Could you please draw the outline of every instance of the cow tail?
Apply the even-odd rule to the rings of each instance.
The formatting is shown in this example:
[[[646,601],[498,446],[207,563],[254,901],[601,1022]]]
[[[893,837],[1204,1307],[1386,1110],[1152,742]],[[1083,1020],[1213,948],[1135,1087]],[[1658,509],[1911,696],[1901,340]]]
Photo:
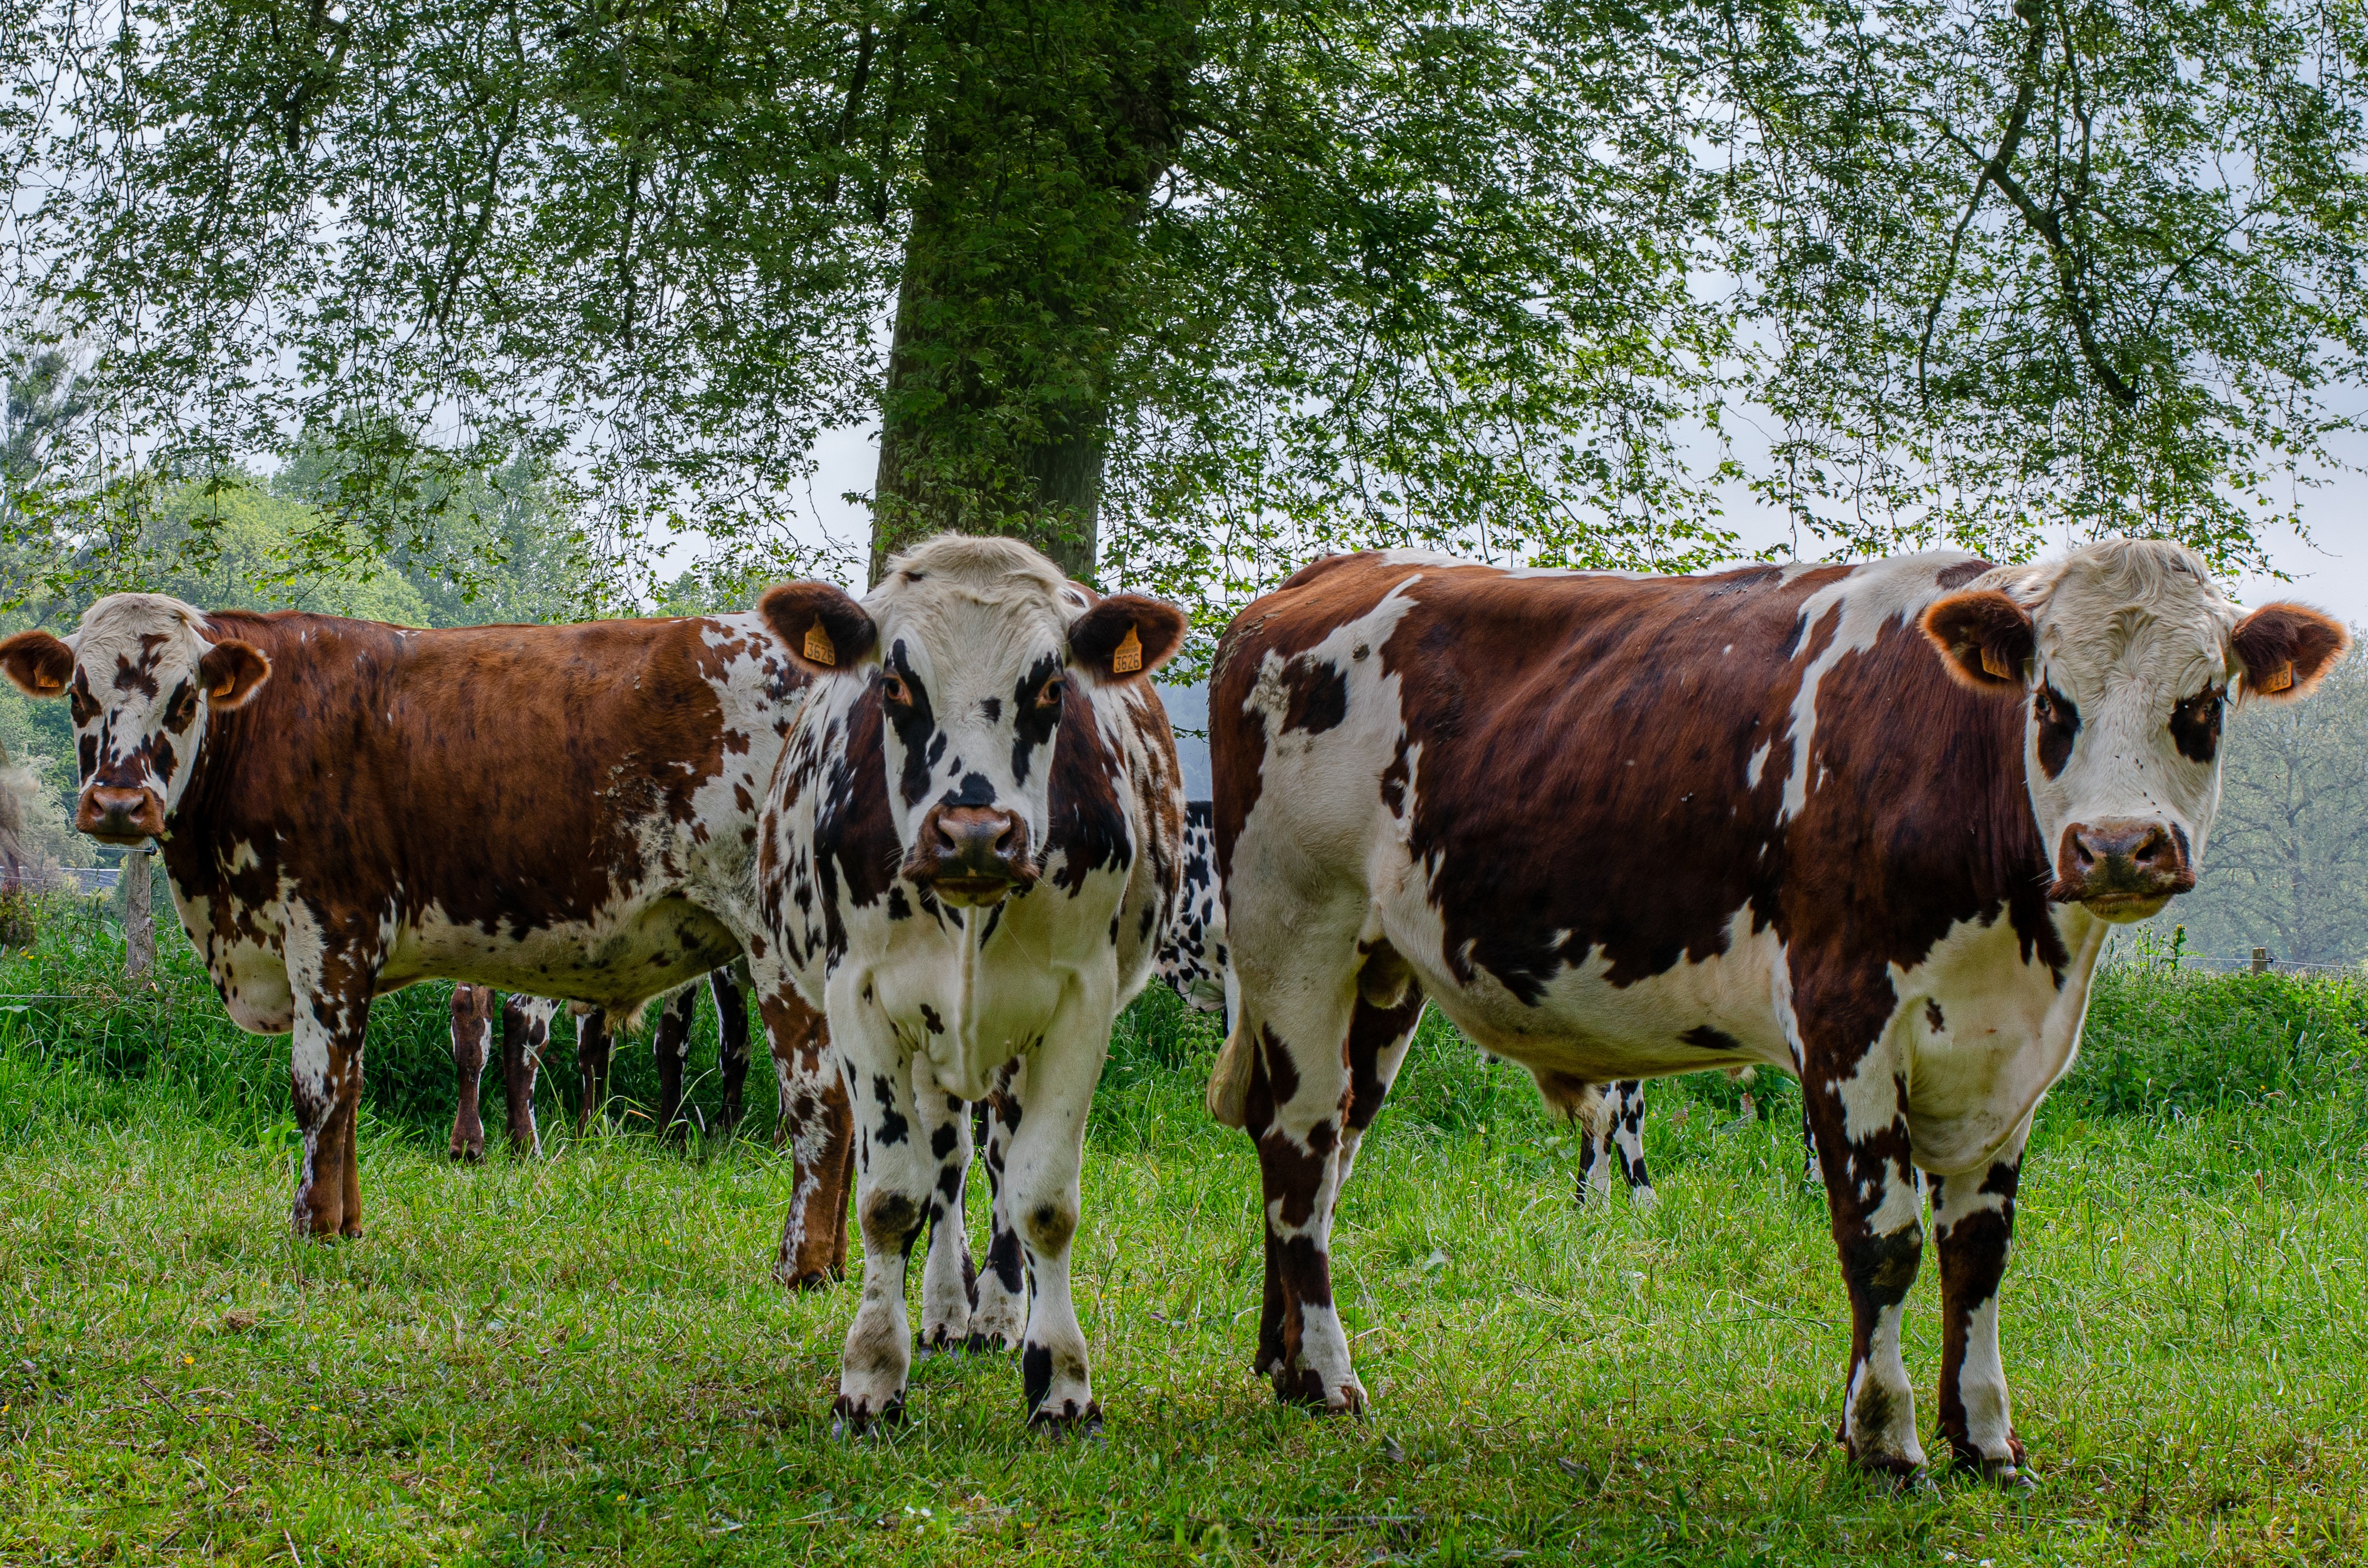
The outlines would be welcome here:
[[[1229,1032],[1212,1069],[1206,1097],[1207,1107],[1212,1117],[1222,1124],[1238,1129],[1246,1127],[1247,1103],[1255,1061],[1255,1049],[1242,1025],[1237,1011],[1234,1027]]]

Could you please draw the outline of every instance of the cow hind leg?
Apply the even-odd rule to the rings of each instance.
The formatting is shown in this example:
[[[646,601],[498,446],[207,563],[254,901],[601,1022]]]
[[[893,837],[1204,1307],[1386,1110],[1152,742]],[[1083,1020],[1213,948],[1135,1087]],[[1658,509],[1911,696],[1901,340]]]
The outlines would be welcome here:
[[[1243,1102],[1244,1124],[1258,1153],[1267,1232],[1268,1318],[1260,1335],[1259,1369],[1272,1377],[1279,1397],[1333,1412],[1360,1410],[1367,1396],[1354,1371],[1333,1298],[1328,1250],[1331,1222],[1338,1192],[1343,1125],[1350,1100],[1347,1047],[1357,997],[1345,974],[1338,987],[1302,986],[1281,994],[1281,1006],[1245,992],[1241,1027],[1254,1045]]]
[[[579,1133],[588,1134],[596,1122],[605,1118],[612,1040],[610,1017],[605,1010],[595,1010],[578,1017],[577,1059],[579,1084]]]
[[[920,1342],[924,1354],[962,1348],[969,1340],[976,1278],[965,1233],[964,1185],[972,1153],[971,1121],[968,1103],[939,1089],[925,1059],[916,1058],[914,1096],[935,1169],[933,1189],[927,1210],[930,1235],[923,1270]]]
[[[989,1244],[985,1267],[978,1278],[968,1347],[974,1351],[1017,1350],[1021,1346],[1029,1302],[1022,1243],[1011,1220],[1005,1175],[1013,1136],[1025,1115],[1019,1098],[1010,1086],[1014,1070],[1008,1066],[999,1072],[995,1090],[984,1103],[973,1140],[984,1142],[984,1159],[989,1181]]]
[[[554,1010],[553,1005],[511,994],[502,1004],[502,1051],[507,1131],[514,1153],[539,1157],[541,1152],[533,1102],[540,1067]]]
[[[855,1178],[856,1145],[853,1106],[822,1016],[796,995],[785,976],[768,973],[757,983],[759,1008],[776,1073],[780,1103],[775,1144],[791,1155],[792,1189],[774,1269],[775,1279],[796,1290],[822,1289],[845,1276],[848,1194]]]
[[[1833,1232],[1852,1309],[1852,1343],[1839,1437],[1859,1467],[1906,1478],[1921,1471],[1926,1460],[1917,1435],[1913,1395],[1901,1354],[1905,1302],[1920,1265],[1923,1244],[1920,1185],[1910,1159],[1904,1085],[1872,1058],[1857,1066],[1847,1085],[1812,1073],[1804,1080],[1824,1170]]]
[[[2015,1201],[2025,1129],[1988,1166],[1932,1181],[1934,1235],[1941,1267],[1943,1338],[1939,1424],[1955,1465],[2010,1489],[2029,1488],[2024,1446],[2015,1432],[1998,1343],[1999,1290],[2009,1257],[2015,1213]]]
[[[656,1121],[661,1140],[677,1143],[683,1142],[688,1129],[683,1118],[683,1080],[695,1018],[698,987],[687,986],[666,1000],[653,1035],[653,1052],[660,1085]]]
[[[484,987],[456,984],[450,999],[451,1043],[458,1093],[455,1117],[447,1144],[451,1159],[472,1162],[482,1160],[485,1147],[481,1106],[481,1082],[490,1050],[495,1003],[494,994]]]
[[[746,960],[712,972],[708,980],[718,1017],[719,1048],[719,1077],[723,1100],[717,1130],[727,1140],[735,1132],[744,1113],[745,1085],[750,1060],[746,994],[751,982]]]

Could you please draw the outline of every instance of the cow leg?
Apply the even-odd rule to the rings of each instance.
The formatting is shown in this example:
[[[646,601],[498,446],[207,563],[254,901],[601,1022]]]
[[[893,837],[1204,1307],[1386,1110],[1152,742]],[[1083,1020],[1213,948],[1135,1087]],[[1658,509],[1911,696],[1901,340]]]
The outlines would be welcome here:
[[[1635,1204],[1648,1207],[1657,1201],[1644,1155],[1641,1138],[1646,1099],[1642,1081],[1629,1080],[1607,1084],[1590,1112],[1582,1119],[1588,1135],[1582,1147],[1576,1200],[1580,1203],[1610,1195],[1611,1172],[1617,1168]]]
[[[709,983],[717,1013],[719,1032],[719,1073],[722,1093],[722,1109],[717,1126],[727,1140],[736,1130],[744,1111],[745,1084],[749,1063],[749,1043],[746,994],[751,978],[745,960],[711,972]]]
[[[684,1074],[695,1017],[697,985],[686,986],[666,1000],[653,1035],[653,1049],[659,1082],[657,1125],[662,1141],[681,1142],[687,1130],[682,1119]]]
[[[776,1279],[798,1289],[819,1289],[845,1276],[848,1197],[855,1165],[854,1113],[837,1059],[831,1050],[824,1017],[797,996],[785,975],[758,973],[759,1009],[775,1068],[780,1101],[775,1147],[788,1146],[793,1169],[792,1191],[774,1270]]]
[[[846,1077],[852,1085],[859,1153],[857,1205],[864,1256],[861,1299],[845,1342],[836,1411],[843,1430],[854,1431],[900,1416],[912,1358],[911,1335],[905,1299],[909,1253],[927,1218],[936,1171],[911,1089],[917,1067],[877,1010],[868,1003],[844,1010],[855,1040],[840,1039]]]
[[[1943,1344],[1940,1395],[1940,1427],[1957,1466],[2009,1488],[2027,1488],[2024,1447],[2013,1428],[1998,1341],[1998,1293],[2010,1252],[2020,1167],[2029,1121],[1987,1166],[1931,1181],[1934,1234],[1941,1271]]]
[[[1916,1430],[1913,1395],[1902,1357],[1901,1335],[1905,1301],[1919,1267],[1923,1244],[1920,1187],[1910,1159],[1906,1090],[1885,1042],[1862,1049],[1849,1077],[1837,1079],[1811,1069],[1804,1080],[1825,1176],[1832,1228],[1852,1307],[1853,1335],[1840,1436],[1859,1467],[1905,1477],[1921,1471],[1925,1459]]]
[[[1099,1428],[1101,1414],[1091,1392],[1087,1343],[1076,1315],[1070,1287],[1070,1247],[1081,1215],[1080,1176],[1087,1117],[1107,1051],[1108,1028],[1115,1007],[1107,994],[1098,998],[1072,991],[1035,1054],[1022,1061],[1005,1092],[1018,1103],[1019,1121],[1011,1133],[1004,1180],[1004,1209],[1023,1249],[1029,1300],[1021,1352],[1025,1407],[1030,1426],[1060,1430]]]
[[[579,1133],[588,1134],[596,1122],[605,1117],[612,1042],[609,1015],[604,1010],[595,1010],[579,1016],[576,1052],[580,1088]]]
[[[451,1159],[474,1162],[483,1159],[484,1144],[480,1099],[482,1075],[489,1054],[495,1006],[494,994],[484,986],[455,985],[450,1000],[451,1048],[456,1071],[457,1109],[447,1146]]]
[[[358,951],[331,949],[313,927],[309,941],[290,941],[290,978],[297,998],[290,1040],[291,1099],[302,1141],[302,1155],[290,1226],[299,1235],[359,1237],[361,1226],[355,1125],[363,1074],[363,1048],[377,969]]]
[[[935,1165],[934,1187],[927,1210],[930,1234],[922,1279],[921,1344],[924,1354],[963,1347],[969,1337],[976,1279],[965,1233],[964,1184],[972,1155],[971,1118],[968,1103],[941,1090],[925,1058],[915,1057],[913,1096],[921,1114],[916,1118]]]
[[[1381,1111],[1421,1018],[1425,1000],[1419,989],[1410,983],[1406,995],[1394,1006],[1379,1006],[1360,997],[1352,1013],[1348,1049],[1349,1103],[1341,1133],[1338,1174],[1334,1185],[1334,1208],[1349,1180],[1362,1139]],[[1281,1256],[1270,1228],[1266,1240],[1266,1275],[1257,1367],[1261,1373],[1272,1374],[1287,1363],[1284,1343],[1285,1294],[1281,1271]]]
[[[548,1043],[550,1025],[555,1010],[551,1004],[535,1002],[514,994],[505,997],[502,1007],[502,1054],[507,1135],[514,1153],[535,1156],[541,1153],[533,1101],[541,1057]]]
[[[1337,1412],[1359,1410],[1365,1401],[1333,1302],[1328,1256],[1329,1231],[1338,1192],[1341,1132],[1351,1093],[1346,1050],[1356,999],[1353,990],[1344,983],[1334,995],[1315,994],[1315,985],[1277,994],[1290,1007],[1269,1010],[1245,995],[1241,1027],[1254,1042],[1243,1123],[1257,1147],[1261,1168],[1269,1285],[1267,1316],[1276,1321],[1273,1335],[1262,1332],[1258,1369],[1271,1374],[1279,1397]]]
[[[1012,1137],[1020,1125],[1023,1114],[1020,1100],[1011,1086],[1017,1064],[1000,1069],[990,1098],[981,1103],[979,1124],[973,1127],[973,1143],[983,1141],[990,1190],[990,1242],[971,1322],[970,1349],[974,1350],[1017,1350],[1023,1341],[1029,1301],[1022,1244],[1010,1215],[1005,1176]]]

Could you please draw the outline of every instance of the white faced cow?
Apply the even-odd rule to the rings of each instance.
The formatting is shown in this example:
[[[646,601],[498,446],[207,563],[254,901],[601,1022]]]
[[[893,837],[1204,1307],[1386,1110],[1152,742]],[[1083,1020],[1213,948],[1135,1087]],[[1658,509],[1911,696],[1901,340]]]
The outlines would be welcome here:
[[[2145,917],[2192,885],[2216,801],[2223,701],[2300,697],[2345,647],[2340,625],[2291,604],[2241,613],[2187,551],[2161,542],[2111,542],[2035,568],[1995,568],[1953,553],[1663,579],[1490,568],[1423,554],[1373,553],[1321,561],[1241,613],[1222,642],[1211,696],[1217,835],[1238,1003],[1211,1107],[1254,1136],[1266,1184],[1269,1274],[1260,1362],[1285,1396],[1343,1411],[1365,1401],[1333,1302],[1328,1239],[1341,1179],[1427,996],[1483,1047],[1527,1065],[1550,1098],[1570,1104],[1608,1081],[1764,1062],[1801,1075],[1854,1318],[1841,1433],[1859,1465],[1906,1474],[1924,1462],[1901,1346],[1903,1305],[1925,1248],[1916,1170],[1930,1173],[1943,1322],[1939,1425],[1956,1461],[2011,1485],[2023,1480],[1998,1346],[1998,1297],[2032,1109],[2074,1059],[2097,956],[2111,923]]]
[[[1148,677],[1179,641],[1184,620],[1171,606],[1129,594],[1097,599],[1022,543],[940,536],[899,557],[862,604],[826,584],[789,584],[767,594],[761,610],[789,648],[822,678],[790,737],[766,823],[761,885],[770,927],[802,989],[825,1010],[856,1109],[863,1296],[847,1341],[837,1411],[850,1428],[899,1414],[912,1355],[904,1300],[907,1250],[924,1224],[936,1224],[923,1281],[923,1333],[928,1345],[1020,1344],[1029,1420],[1058,1428],[1099,1419],[1068,1282],[1085,1122],[1115,1014],[1146,982],[1176,884],[1182,802],[1171,729]],[[974,1310],[964,1284],[959,1216],[972,1136],[965,1101],[989,1100],[996,1238]]]
[[[770,972],[753,903],[758,810],[806,682],[756,616],[421,631],[304,613],[206,612],[161,595],[124,594],[98,600],[69,639],[29,631],[0,642],[0,667],[26,692],[71,699],[83,785],[76,825],[108,843],[158,840],[181,919],[236,1024],[257,1033],[290,1032],[294,1108],[305,1142],[292,1220],[299,1233],[359,1235],[362,1222],[353,1131],[371,997],[432,976],[575,1000],[626,1018],[648,1000],[748,952],[759,972]],[[798,1210],[810,1219],[783,1272],[804,1283],[825,1278],[843,1241],[845,1104],[810,1013],[779,984],[764,1016],[768,1035],[799,1054]]]

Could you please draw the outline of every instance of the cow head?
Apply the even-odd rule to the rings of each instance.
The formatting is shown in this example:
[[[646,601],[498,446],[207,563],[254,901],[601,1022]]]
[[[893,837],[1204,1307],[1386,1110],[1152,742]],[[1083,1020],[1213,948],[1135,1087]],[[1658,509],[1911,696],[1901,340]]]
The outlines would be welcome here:
[[[2287,701],[2305,694],[2348,646],[2345,629],[2323,614],[2294,604],[2270,604],[2246,616],[2223,596],[2196,555],[2167,541],[2124,540],[2089,544],[2042,567],[1997,569],[1926,609],[1922,627],[1959,681],[1987,693],[2026,702],[2025,772],[2030,801],[2054,859],[2053,900],[2079,903],[2111,922],[2144,919],[2191,887],[2219,795],[2219,737],[2226,699]]]
[[[73,635],[63,640],[43,631],[23,631],[0,642],[0,668],[19,689],[39,698],[68,697],[75,730],[81,790],[75,822],[80,831],[108,843],[133,844],[160,835],[192,774],[208,712],[236,709],[249,700],[269,674],[269,662],[258,649],[236,639],[210,639],[204,613],[170,597],[120,593],[92,605]]]
[[[888,801],[905,855],[901,872],[951,906],[984,906],[1034,885],[1047,833],[1053,744],[1076,680],[1099,684],[1147,678],[1173,652],[1185,630],[1182,613],[1166,603],[1132,594],[1100,598],[1065,579],[1051,562],[1023,543],[1006,539],[939,536],[893,561],[883,580],[860,604],[834,585],[811,582],[782,585],[764,596],[761,612],[798,664],[818,676],[872,682],[883,704]]]

